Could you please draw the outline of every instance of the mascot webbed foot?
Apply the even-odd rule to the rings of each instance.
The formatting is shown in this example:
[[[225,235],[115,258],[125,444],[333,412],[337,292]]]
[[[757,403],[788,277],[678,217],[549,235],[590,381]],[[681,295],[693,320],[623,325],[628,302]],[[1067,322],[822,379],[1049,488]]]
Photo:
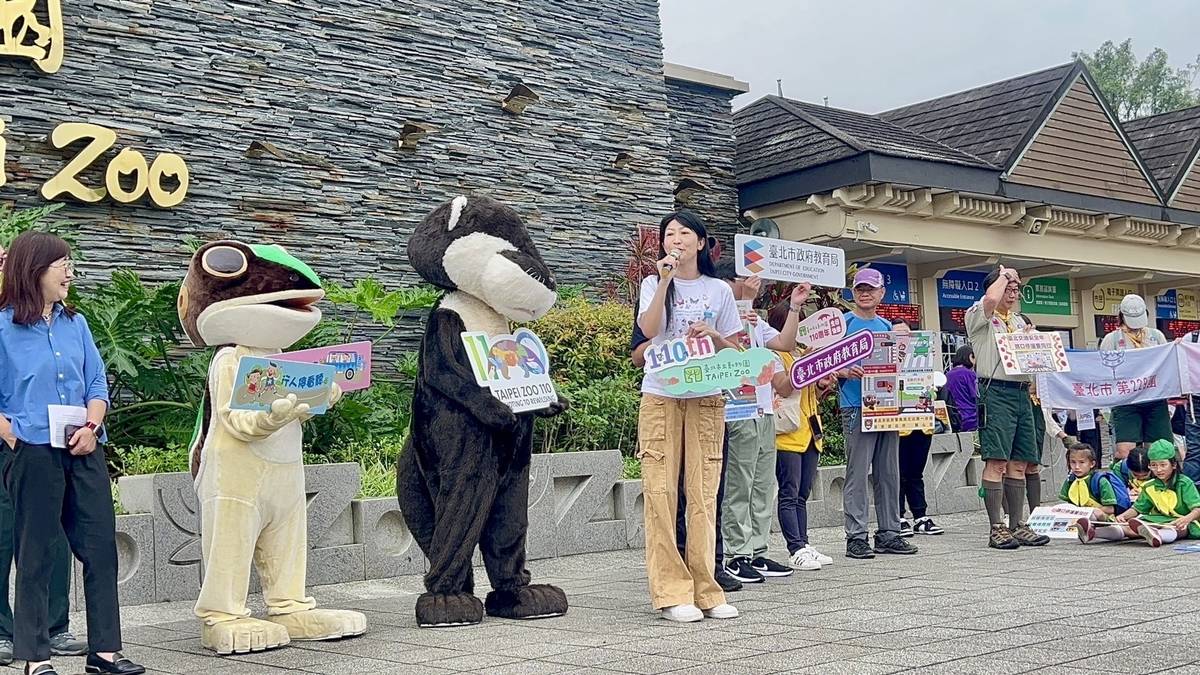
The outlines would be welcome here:
[[[293,640],[330,640],[361,635],[366,631],[366,616],[360,612],[345,610],[314,609],[293,613],[269,616],[267,620],[282,627]]]
[[[514,589],[493,591],[488,594],[486,600],[487,615],[513,619],[535,619],[559,616],[566,614],[568,607],[567,599],[564,591],[554,586],[541,584],[518,587]]]
[[[202,624],[201,633],[201,645],[221,655],[262,651],[286,645],[290,642],[288,631],[283,627],[271,622],[250,618],[244,618],[219,623],[212,625]]]
[[[416,604],[416,616],[419,627],[446,627],[479,624],[483,617],[483,603],[472,594],[464,594],[443,595],[426,592],[419,597]]]

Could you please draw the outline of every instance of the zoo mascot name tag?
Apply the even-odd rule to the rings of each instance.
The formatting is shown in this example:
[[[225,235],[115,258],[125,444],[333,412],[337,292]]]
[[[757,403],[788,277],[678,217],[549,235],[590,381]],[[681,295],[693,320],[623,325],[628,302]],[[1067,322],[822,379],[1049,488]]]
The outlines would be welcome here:
[[[350,343],[277,354],[269,358],[297,362],[323,364],[333,366],[335,370],[335,381],[344,393],[352,392],[369,388],[371,381],[372,344],[369,340]]]
[[[230,408],[235,409],[270,412],[272,401],[294,394],[298,402],[310,405],[310,414],[323,414],[327,409],[336,371],[334,366],[286,361],[277,359],[253,357],[242,357],[239,362]]]
[[[511,335],[490,336],[481,332],[463,332],[461,336],[478,384],[490,388],[492,395],[516,413],[547,408],[559,399],[550,377],[550,367],[548,354],[541,340],[530,330],[521,328]]]

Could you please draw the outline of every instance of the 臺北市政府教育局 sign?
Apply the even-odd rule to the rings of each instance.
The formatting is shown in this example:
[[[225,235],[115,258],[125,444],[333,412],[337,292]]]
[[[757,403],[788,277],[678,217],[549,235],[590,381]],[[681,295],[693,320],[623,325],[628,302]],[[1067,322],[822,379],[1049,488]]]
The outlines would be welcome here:
[[[53,147],[61,149],[80,141],[88,141],[62,168],[42,185],[40,192],[46,200],[67,196],[89,204],[109,198],[118,203],[133,204],[146,197],[156,206],[166,208],[178,205],[186,196],[190,180],[188,169],[183,159],[174,153],[159,153],[149,162],[140,151],[129,147],[121,148],[114,157],[105,160],[101,157],[117,143],[117,133],[111,129],[90,123],[66,122],[55,127],[49,139]],[[58,71],[63,61],[64,41],[60,0],[0,0],[0,58],[28,59],[41,72],[51,74]],[[79,175],[98,162],[105,162],[104,185],[96,187],[85,186]],[[0,187],[6,184],[7,142],[3,134],[8,130],[0,120]]]

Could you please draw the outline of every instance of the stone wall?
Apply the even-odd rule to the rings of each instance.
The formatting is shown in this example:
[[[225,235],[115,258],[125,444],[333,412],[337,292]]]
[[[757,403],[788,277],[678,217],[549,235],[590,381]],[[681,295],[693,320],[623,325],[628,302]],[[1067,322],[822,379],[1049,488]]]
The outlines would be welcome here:
[[[670,112],[670,139],[669,152],[672,189],[684,178],[691,178],[708,188],[696,194],[689,204],[676,204],[694,210],[704,218],[717,235],[731,243],[738,217],[738,195],[734,168],[735,142],[731,101],[737,93],[691,82],[669,79],[666,83],[667,100]]]
[[[6,122],[8,184],[0,188],[0,201],[25,206],[43,204],[39,190],[76,152],[53,150],[46,137],[59,122],[93,122],[115,130],[119,140],[81,180],[89,186],[103,186],[102,167],[124,147],[136,148],[150,160],[159,152],[177,152],[190,167],[191,187],[186,201],[171,210],[101,203],[72,205],[59,213],[77,224],[88,273],[129,265],[151,280],[179,278],[186,262],[185,237],[233,237],[284,244],[332,281],[373,274],[393,285],[414,280],[404,252],[408,234],[430,207],[460,193],[481,191],[507,202],[523,214],[551,267],[567,282],[593,281],[617,270],[634,225],[656,221],[673,206],[668,162],[668,110],[656,0],[492,0],[488,2],[345,2],[229,3],[216,0],[83,1],[64,3],[65,62],[58,74],[42,75],[24,60],[0,60],[0,119]],[[542,99],[517,116],[504,111],[499,104],[520,81]],[[397,147],[406,120],[436,127],[413,151]],[[612,166],[621,151],[633,157],[625,169]]]
[[[531,471],[527,549],[530,561],[575,554],[643,547],[644,542],[642,481],[621,479],[622,459],[619,450],[534,455]],[[308,500],[308,584],[315,585],[424,573],[427,562],[404,523],[395,497],[355,500],[359,487],[357,463],[306,466]],[[201,578],[199,510],[190,475],[180,473],[120,478],[120,497],[127,514],[117,517],[120,592],[123,605],[196,598]],[[925,476],[930,515],[979,510],[982,505],[977,493],[982,466],[973,449],[973,434],[935,435]],[[841,497],[845,473],[843,466],[820,467],[808,508],[811,527],[836,527],[844,522]],[[1049,501],[1066,474],[1060,445],[1046,454],[1055,461],[1044,474],[1044,494]],[[79,602],[81,571],[77,566],[75,590]],[[259,590],[257,579],[252,579],[252,591]]]

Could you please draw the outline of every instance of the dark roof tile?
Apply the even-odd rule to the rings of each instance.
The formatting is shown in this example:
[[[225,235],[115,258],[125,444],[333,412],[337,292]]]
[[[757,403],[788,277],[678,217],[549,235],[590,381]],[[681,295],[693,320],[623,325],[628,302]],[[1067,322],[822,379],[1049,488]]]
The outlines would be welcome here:
[[[1181,173],[1187,169],[1187,163],[1200,140],[1200,105],[1176,111],[1159,114],[1125,122],[1122,126],[1155,179],[1164,190],[1169,190]]]
[[[1074,72],[1077,63],[1067,63],[1059,66],[880,113],[878,117],[949,145],[1001,167],[1006,165],[1067,76]]]

